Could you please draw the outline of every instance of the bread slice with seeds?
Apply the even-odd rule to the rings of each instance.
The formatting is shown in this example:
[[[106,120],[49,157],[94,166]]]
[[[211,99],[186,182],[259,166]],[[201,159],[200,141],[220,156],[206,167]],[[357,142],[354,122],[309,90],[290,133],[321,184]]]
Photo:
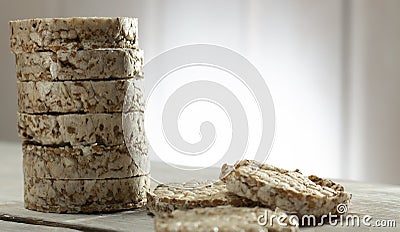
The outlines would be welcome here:
[[[228,191],[225,184],[221,181],[191,181],[193,182],[181,183],[161,184],[156,187],[152,193],[147,193],[148,202],[147,207],[152,214],[158,214],[167,212],[171,212],[177,209],[183,210],[201,207],[214,207],[224,205],[230,205],[240,207],[249,207],[256,206],[257,203],[229,192]]]
[[[130,112],[128,113],[119,113],[75,114],[66,114],[54,115],[32,114],[18,113],[18,128],[19,136],[24,139],[33,143],[55,146],[72,145],[87,145],[97,143],[103,145],[111,146],[124,144],[124,138],[122,120],[123,116],[127,127],[129,126],[127,133],[129,138],[130,145],[147,150],[146,139],[144,132],[144,120],[142,112]]]
[[[155,225],[154,227],[156,232],[167,232],[178,231],[182,232],[199,231],[215,231],[222,232],[249,231],[290,232],[299,231],[298,222],[290,219],[290,217],[282,211],[278,209],[274,211],[266,208],[253,207],[253,208],[244,207],[218,206],[220,207],[206,208],[197,208],[185,211],[177,210],[169,214],[165,214],[157,215],[154,221]],[[268,219],[264,219],[266,215]]]
[[[243,160],[236,163],[234,166],[224,165],[222,169],[220,179],[225,182],[229,191],[243,197],[260,203],[273,209],[278,207],[287,212],[299,215],[313,215],[317,217],[331,213],[337,213],[336,208],[339,204],[348,204],[351,198],[351,194],[345,192],[343,187],[331,181],[323,181],[319,178],[303,176],[299,170],[290,171],[251,160]]]
[[[129,85],[133,85],[129,88],[135,92],[131,97],[130,102],[132,106],[129,111],[144,112],[145,106],[142,88],[140,87],[143,80],[132,80],[89,81],[74,81],[52,82],[45,81],[27,82],[17,82],[18,98],[18,111],[24,113],[36,114],[51,113],[111,113],[122,112],[124,104],[125,94]]]
[[[119,79],[134,78],[138,79],[143,78],[144,52],[139,49],[130,49],[115,48],[111,49],[80,50],[76,51],[39,52],[23,53],[16,54],[16,72],[18,81],[53,81],[86,80],[100,80]]]
[[[146,193],[149,188],[149,181],[148,176],[144,176],[114,179],[92,180],[63,180],[47,179],[25,176],[24,179],[24,196],[25,208],[45,212],[68,213],[87,213],[100,212],[115,211],[127,209],[138,208],[144,206],[146,202]]]
[[[118,17],[114,18],[92,17],[78,17],[74,18],[42,18],[10,21],[11,37],[10,36],[11,50],[15,53],[48,51],[69,50],[84,50],[102,48],[138,48],[138,22],[137,18]]]
[[[97,145],[60,146],[58,147],[39,145],[24,143],[22,147],[23,153],[23,168],[24,176],[28,176],[49,179],[96,179],[119,178],[124,178],[147,175],[150,171],[149,161],[146,153],[139,153],[130,154],[126,146],[122,145],[111,146]]]

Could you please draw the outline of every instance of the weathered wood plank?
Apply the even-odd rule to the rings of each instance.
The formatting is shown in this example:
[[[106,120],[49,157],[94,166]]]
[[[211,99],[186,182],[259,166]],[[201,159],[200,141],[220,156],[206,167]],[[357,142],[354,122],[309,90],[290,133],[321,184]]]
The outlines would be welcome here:
[[[68,229],[69,228],[52,227],[39,225],[35,225],[20,223],[5,221],[1,221],[0,219],[0,227],[1,231],[6,232],[24,231],[37,232],[46,231],[65,232],[75,232],[78,230]]]
[[[0,220],[23,222],[31,224],[36,224],[53,226],[69,228],[87,231],[153,231],[152,217],[148,215],[146,210],[142,209],[106,214],[63,214],[43,213],[25,209],[22,202],[10,202],[6,203],[0,204]]]

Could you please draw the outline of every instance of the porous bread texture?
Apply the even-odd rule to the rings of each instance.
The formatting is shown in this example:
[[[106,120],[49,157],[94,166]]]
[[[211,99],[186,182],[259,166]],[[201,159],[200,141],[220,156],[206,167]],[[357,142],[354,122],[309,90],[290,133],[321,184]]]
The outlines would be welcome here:
[[[148,153],[148,146],[144,123],[144,113],[138,112],[123,112],[122,115],[122,120],[124,139],[126,145],[128,149],[131,154],[142,153]]]
[[[274,211],[269,209],[256,207],[252,208],[244,207],[220,206],[219,207],[205,208],[197,208],[185,211],[177,210],[169,214],[163,214],[157,215],[154,221],[154,227],[156,232],[170,232],[175,231],[186,232],[197,231],[201,232],[210,231],[227,232],[242,231],[257,232],[262,231],[281,232],[292,232],[299,231],[299,227],[291,222],[288,215],[278,209]],[[265,219],[261,219],[259,225],[259,217],[266,217],[268,218],[264,226],[263,223]],[[282,221],[278,224],[278,218]],[[272,221],[268,219],[272,217]]]
[[[129,85],[133,85],[130,87],[131,93],[131,98],[129,102],[130,106],[130,111],[144,112],[145,108],[145,103],[143,95],[141,80],[133,80],[88,81],[74,81],[52,82],[45,81],[29,82],[17,82],[18,98],[18,111],[24,113],[36,114],[51,113],[109,113],[122,112],[124,104],[125,94]]]
[[[257,203],[229,192],[228,191],[225,184],[221,181],[194,181],[186,183],[179,183],[161,184],[156,187],[153,192],[148,192],[147,195],[148,202],[147,207],[151,213],[156,214],[171,212],[177,209],[183,210],[201,207],[214,207],[224,205],[230,205],[238,207],[252,207],[257,205]]]
[[[66,213],[86,213],[116,211],[127,209],[131,209],[141,207],[146,204],[146,193],[149,188],[149,181],[148,176],[133,177],[117,179],[95,180],[62,180],[46,179],[24,176],[24,198],[25,208],[43,212]]]
[[[243,160],[238,162],[232,167],[225,165],[222,169],[221,178],[226,184],[229,191],[241,196],[260,203],[273,209],[278,207],[287,212],[301,216],[306,215],[313,215],[317,217],[331,213],[336,214],[336,207],[340,204],[348,204],[351,198],[351,194],[344,192],[344,188],[337,184],[332,184],[332,181],[315,181],[317,178],[309,178],[303,175],[298,170],[290,171],[251,160]]]
[[[24,176],[48,179],[95,179],[118,178],[123,178],[147,175],[150,170],[149,162],[147,154],[143,152],[139,153],[130,154],[125,145],[107,146],[102,145],[72,146],[66,146],[56,147],[30,144],[24,143],[22,147],[23,153],[23,168]]]
[[[122,122],[122,113],[114,113],[108,114],[104,113],[90,114],[76,114],[54,115],[36,115],[22,113],[18,113],[18,132],[20,137],[30,142],[45,145],[57,146],[70,145],[81,145],[98,144],[110,146],[124,144],[124,138]],[[143,113],[139,112],[129,112],[124,114],[126,124],[129,129],[126,133],[133,143],[127,143],[130,150],[132,145],[135,150],[139,146],[143,149],[147,149],[146,140],[144,133]]]
[[[106,49],[84,50],[72,51],[42,52],[22,53],[16,54],[16,72],[18,81],[57,81],[80,80],[100,80],[119,79],[134,78],[138,79],[143,78],[144,52],[139,49],[128,49],[114,48],[112,49]]]
[[[10,39],[11,50],[15,53],[32,52],[66,50],[83,50],[103,48],[138,48],[138,22],[137,18],[118,17],[114,18],[84,17],[76,18],[42,18],[10,21],[11,34]]]

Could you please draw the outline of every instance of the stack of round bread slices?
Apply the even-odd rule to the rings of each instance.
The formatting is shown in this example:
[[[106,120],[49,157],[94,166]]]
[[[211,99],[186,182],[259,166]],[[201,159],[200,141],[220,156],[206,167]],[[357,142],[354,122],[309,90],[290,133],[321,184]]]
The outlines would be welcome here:
[[[45,212],[72,213],[102,212],[136,208],[143,206],[146,202],[146,192],[149,187],[149,167],[144,129],[144,119],[143,76],[142,72],[143,60],[143,51],[138,48],[138,21],[134,18],[51,18],[41,19],[18,20],[10,22],[11,34],[11,50],[15,54],[18,92],[18,134],[23,140],[24,199],[26,208]],[[134,130],[129,131],[130,144],[125,144],[122,122],[122,117],[126,117]],[[128,87],[134,89],[129,107],[124,107],[124,100]]]

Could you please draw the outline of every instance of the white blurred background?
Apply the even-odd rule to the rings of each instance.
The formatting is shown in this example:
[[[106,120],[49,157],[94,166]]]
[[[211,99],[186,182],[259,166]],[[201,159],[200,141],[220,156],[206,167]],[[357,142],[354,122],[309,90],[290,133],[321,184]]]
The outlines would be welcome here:
[[[274,145],[268,160],[269,163],[291,169],[299,168],[306,174],[312,173],[328,177],[400,184],[400,81],[400,1],[394,0],[314,0],[220,1],[216,0],[194,1],[182,0],[148,1],[114,1],[98,0],[74,1],[38,0],[34,1],[15,0],[0,2],[0,40],[1,58],[0,105],[1,109],[0,132],[0,146],[6,142],[18,142],[16,128],[16,113],[17,109],[14,58],[10,51],[8,21],[15,19],[41,17],[102,16],[130,16],[139,18],[139,42],[147,61],[168,49],[187,44],[203,43],[218,45],[234,50],[249,60],[261,73],[270,89],[274,101],[276,113],[276,133]]]

